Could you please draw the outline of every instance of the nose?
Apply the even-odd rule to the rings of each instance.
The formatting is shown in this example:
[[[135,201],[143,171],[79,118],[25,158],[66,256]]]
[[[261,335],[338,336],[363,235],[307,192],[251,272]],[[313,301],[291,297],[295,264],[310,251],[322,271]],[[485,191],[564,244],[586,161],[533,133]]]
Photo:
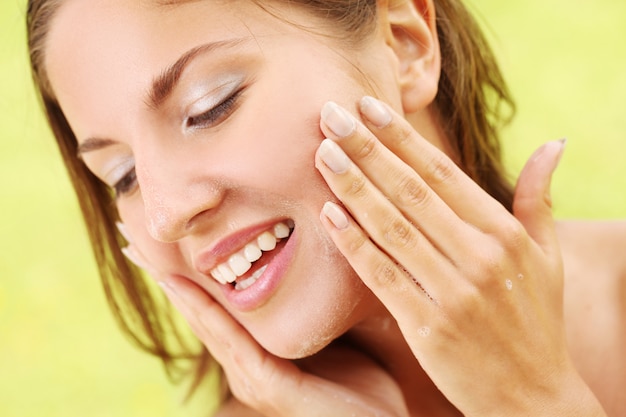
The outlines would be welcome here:
[[[207,164],[199,163],[198,158],[190,157],[184,158],[170,154],[167,158],[161,159],[152,158],[152,163],[136,161],[136,168],[137,179],[144,204],[146,226],[151,237],[160,242],[171,243],[179,240],[188,235],[198,232],[201,225],[207,222],[212,212],[220,205],[225,191],[218,181],[207,172]]]

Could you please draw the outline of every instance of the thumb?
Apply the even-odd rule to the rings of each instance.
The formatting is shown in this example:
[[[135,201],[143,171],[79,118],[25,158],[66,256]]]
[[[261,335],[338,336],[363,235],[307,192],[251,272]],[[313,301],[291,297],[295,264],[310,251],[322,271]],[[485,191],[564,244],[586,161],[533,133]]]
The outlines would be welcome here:
[[[546,143],[533,154],[524,167],[519,177],[515,191],[513,206],[513,214],[524,226],[532,239],[548,254],[558,250],[558,246],[552,213],[552,202],[550,188],[552,176],[562,156],[566,142],[565,139]]]

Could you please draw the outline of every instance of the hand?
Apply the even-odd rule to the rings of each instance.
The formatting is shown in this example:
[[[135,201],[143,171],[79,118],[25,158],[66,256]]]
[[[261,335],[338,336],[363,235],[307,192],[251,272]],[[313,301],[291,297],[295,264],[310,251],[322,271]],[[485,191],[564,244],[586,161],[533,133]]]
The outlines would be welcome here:
[[[396,319],[408,344],[424,369],[449,400],[467,416],[566,415],[603,415],[597,402],[572,365],[567,351],[562,311],[563,271],[549,200],[550,179],[562,152],[563,142],[551,142],[542,147],[530,160],[521,175],[516,192],[513,215],[478,186],[442,152],[419,135],[405,120],[380,101],[367,97],[359,105],[364,124],[334,103],[327,103],[322,112],[322,129],[329,138],[322,143],[316,155],[316,165],[331,189],[347,210],[329,201],[322,210],[322,220],[335,243],[367,286],[376,294]]]
[[[243,404],[265,416],[278,417],[294,417],[332,416],[341,417],[358,416],[409,417],[402,393],[394,380],[377,364],[361,353],[346,346],[329,346],[315,356],[298,361],[298,364],[272,355],[265,350],[215,301],[201,288],[186,278],[161,274],[152,268],[135,245],[131,243],[124,251],[133,262],[150,272],[159,282],[168,297],[188,322],[196,335],[222,367],[233,395]]]

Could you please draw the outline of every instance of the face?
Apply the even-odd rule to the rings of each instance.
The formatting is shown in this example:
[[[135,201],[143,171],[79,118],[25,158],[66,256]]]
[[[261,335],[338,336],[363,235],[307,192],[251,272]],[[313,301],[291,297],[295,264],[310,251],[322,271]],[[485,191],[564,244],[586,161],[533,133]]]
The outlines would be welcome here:
[[[158,273],[182,275],[199,284],[242,324],[270,352],[290,359],[309,355],[372,314],[373,298],[328,238],[318,219],[324,201],[335,200],[314,167],[314,152],[323,138],[319,128],[319,112],[324,102],[331,99],[351,109],[364,94],[377,94],[398,107],[399,101],[384,40],[375,35],[360,48],[351,50],[337,40],[301,29],[298,24],[315,26],[316,18],[295,9],[280,10],[280,19],[248,1],[193,1],[171,7],[129,0],[66,1],[53,21],[47,46],[46,68],[59,102],[79,142],[82,158],[92,172],[117,192],[117,208],[137,247]],[[231,279],[239,274],[234,284],[217,282]],[[369,85],[387,86],[373,92]]]

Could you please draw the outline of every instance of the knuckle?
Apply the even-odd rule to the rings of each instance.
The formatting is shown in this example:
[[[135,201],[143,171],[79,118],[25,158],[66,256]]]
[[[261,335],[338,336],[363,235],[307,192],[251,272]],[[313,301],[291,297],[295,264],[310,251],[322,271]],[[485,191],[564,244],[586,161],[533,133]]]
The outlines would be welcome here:
[[[500,222],[500,225],[497,232],[497,238],[502,246],[512,253],[515,253],[525,247],[527,240],[527,233],[523,225],[515,218],[508,219],[510,220]]]
[[[383,260],[378,262],[373,269],[374,273],[374,277],[377,284],[381,286],[391,286],[395,284],[399,278],[399,272],[396,266],[387,260]]]
[[[273,404],[279,404],[281,395],[276,388],[283,382],[278,378],[283,378],[280,372],[264,358],[257,360],[250,361],[249,358],[239,358],[237,361],[241,370],[237,376],[233,378],[229,377],[229,384],[234,396],[242,402],[256,409],[264,409]]]
[[[480,248],[479,252],[473,255],[467,271],[467,275],[473,285],[482,290],[487,289],[493,286],[493,282],[501,277],[505,276],[504,271],[506,263],[506,251],[501,245],[489,245],[490,247],[484,246]]]
[[[351,239],[349,243],[347,248],[349,253],[351,254],[355,254],[362,251],[365,247],[366,243],[369,241],[363,234],[359,234],[352,239]]]
[[[400,203],[406,206],[415,206],[422,205],[428,201],[430,195],[427,188],[413,176],[408,175],[401,179],[397,190],[396,197]]]
[[[373,159],[377,156],[378,152],[377,141],[374,137],[366,137],[360,144],[360,145],[356,151],[355,155],[357,159]]]
[[[392,218],[384,227],[383,236],[385,241],[389,244],[397,248],[410,249],[416,246],[416,237],[412,226],[403,218]]]
[[[363,173],[358,171],[347,186],[346,194],[355,197],[360,198],[364,197],[367,193],[367,185],[368,183]]]
[[[442,183],[447,182],[454,178],[454,175],[456,171],[456,167],[450,159],[442,154],[433,157],[427,164],[424,176],[427,181],[433,183]]]
[[[394,135],[395,141],[396,146],[403,147],[408,145],[413,142],[415,133],[412,128],[405,126],[401,126],[399,130],[397,135]]]

